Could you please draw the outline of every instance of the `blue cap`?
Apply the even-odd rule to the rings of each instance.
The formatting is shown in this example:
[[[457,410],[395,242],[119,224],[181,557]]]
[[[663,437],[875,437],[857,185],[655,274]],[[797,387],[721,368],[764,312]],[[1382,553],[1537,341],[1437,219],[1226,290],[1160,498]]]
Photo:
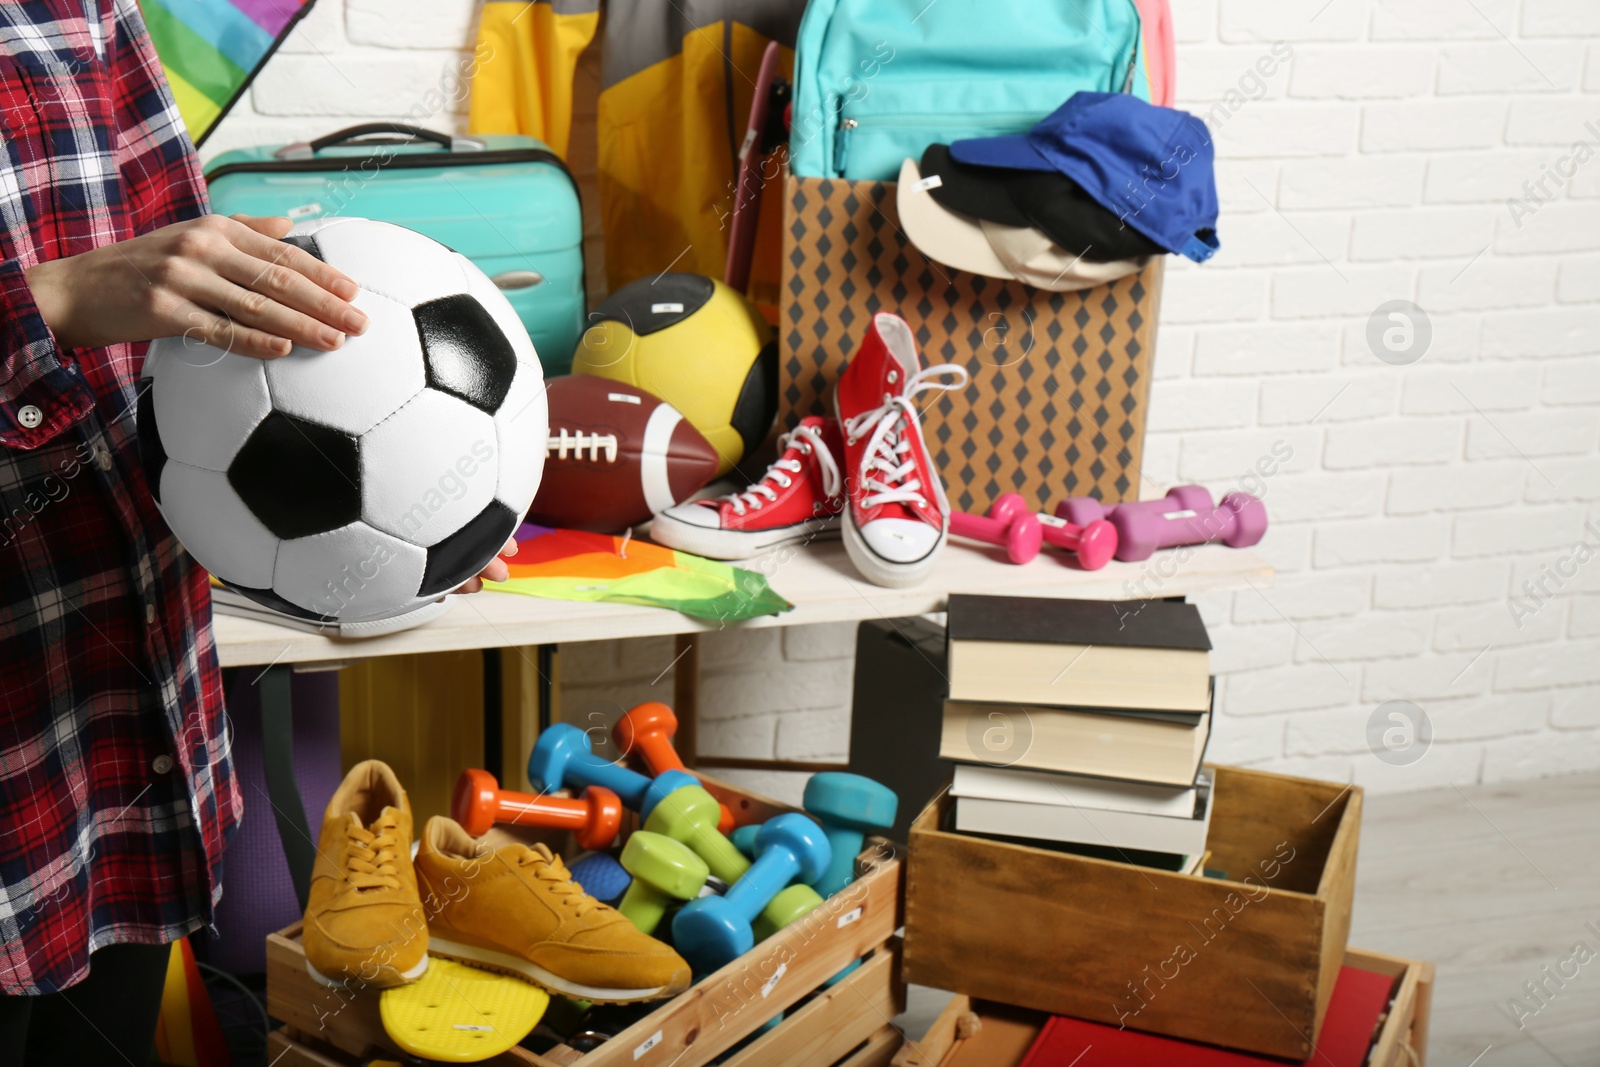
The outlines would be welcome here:
[[[991,167],[1058,172],[1073,180],[1094,200],[1164,248],[1200,263],[1208,259],[1220,247],[1215,232],[1218,210],[1213,171],[1214,151],[1208,129],[1200,119],[1184,111],[1149,104],[1130,94],[1081,91],[1024,134],[954,141],[949,154],[960,163]]]

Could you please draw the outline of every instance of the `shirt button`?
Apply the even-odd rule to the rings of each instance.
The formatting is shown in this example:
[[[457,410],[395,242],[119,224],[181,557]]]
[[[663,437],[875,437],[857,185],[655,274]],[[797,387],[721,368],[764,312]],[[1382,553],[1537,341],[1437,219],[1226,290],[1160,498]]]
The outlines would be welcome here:
[[[113,458],[109,449],[101,448],[96,452],[96,461],[101,470],[109,472],[113,466]]]
[[[164,755],[159,755],[153,759],[151,766],[153,771],[158,774],[165,774],[171,771],[174,766],[174,762],[171,757]]]
[[[20,408],[17,414],[18,420],[23,427],[30,429],[37,427],[43,420],[43,412],[39,407],[31,404]]]
[[[157,614],[155,605],[151,604],[147,604],[145,614],[147,624],[155,624]]]

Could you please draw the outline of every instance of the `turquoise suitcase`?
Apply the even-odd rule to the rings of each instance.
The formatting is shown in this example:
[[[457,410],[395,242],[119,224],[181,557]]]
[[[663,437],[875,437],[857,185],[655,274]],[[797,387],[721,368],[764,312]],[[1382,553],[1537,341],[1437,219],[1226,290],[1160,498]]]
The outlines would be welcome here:
[[[220,214],[283,215],[295,220],[338,215],[371,218],[409,227],[465,255],[489,276],[511,301],[532,339],[547,376],[568,373],[585,315],[581,212],[576,185],[561,159],[537,139],[514,135],[456,137],[400,124],[376,123],[351,127],[307,143],[239,149],[217,156],[205,169],[213,209]]]

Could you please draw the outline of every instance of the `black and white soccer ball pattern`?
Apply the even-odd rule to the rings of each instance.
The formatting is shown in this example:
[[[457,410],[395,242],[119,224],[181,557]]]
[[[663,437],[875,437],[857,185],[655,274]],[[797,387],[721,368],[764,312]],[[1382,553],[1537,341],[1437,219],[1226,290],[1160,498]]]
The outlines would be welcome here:
[[[405,228],[361,218],[324,218],[298,223],[285,239],[348,274],[361,288],[353,303],[370,318],[367,331],[331,353],[298,347],[272,362],[232,354],[189,338],[167,338],[151,344],[136,419],[142,459],[156,500],[173,532],[196,559],[229,587],[281,612],[307,619],[355,622],[395,617],[436,599],[482,570],[511,535],[532,501],[542,474],[549,420],[542,371],[531,341],[510,304],[483,273],[457,252]]]

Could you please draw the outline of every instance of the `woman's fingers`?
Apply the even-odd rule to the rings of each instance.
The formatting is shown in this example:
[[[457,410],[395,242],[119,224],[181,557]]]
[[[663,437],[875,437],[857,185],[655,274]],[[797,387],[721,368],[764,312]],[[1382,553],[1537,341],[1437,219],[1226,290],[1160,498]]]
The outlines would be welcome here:
[[[509,567],[502,557],[514,555],[517,550],[517,545],[514,537],[507,541],[497,557],[491,560],[480,573],[458,587],[454,592],[467,594],[479,592],[483,589],[485,581],[503,582],[510,578]]]
[[[182,294],[193,302],[244,327],[251,328],[305,347],[326,351],[335,350],[343,344],[343,333],[260,292],[237,284],[218,274],[198,270],[188,279]]]
[[[190,303],[181,312],[190,324],[182,334],[185,344],[208,345],[226,352],[261,359],[276,359],[290,352],[290,342],[283,337],[244,325],[196,304]]]
[[[230,235],[231,242],[242,251],[264,261],[282,264],[303,275],[319,286],[346,301],[353,299],[359,290],[355,281],[340,271],[301,249],[281,240],[291,227],[289,220],[236,215],[233,219],[243,224],[244,230],[233,229]],[[267,227],[268,223],[284,225]],[[346,328],[346,332],[360,332]]]
[[[239,213],[228,216],[232,220],[268,237],[281,240],[293,227],[293,221],[285,217],[277,216],[255,216]]]
[[[361,334],[368,324],[366,315],[286,263],[268,262],[230,247],[213,267],[221,277],[237,286],[261,295],[278,304],[316,320],[327,334]],[[299,255],[306,255],[295,248]]]

